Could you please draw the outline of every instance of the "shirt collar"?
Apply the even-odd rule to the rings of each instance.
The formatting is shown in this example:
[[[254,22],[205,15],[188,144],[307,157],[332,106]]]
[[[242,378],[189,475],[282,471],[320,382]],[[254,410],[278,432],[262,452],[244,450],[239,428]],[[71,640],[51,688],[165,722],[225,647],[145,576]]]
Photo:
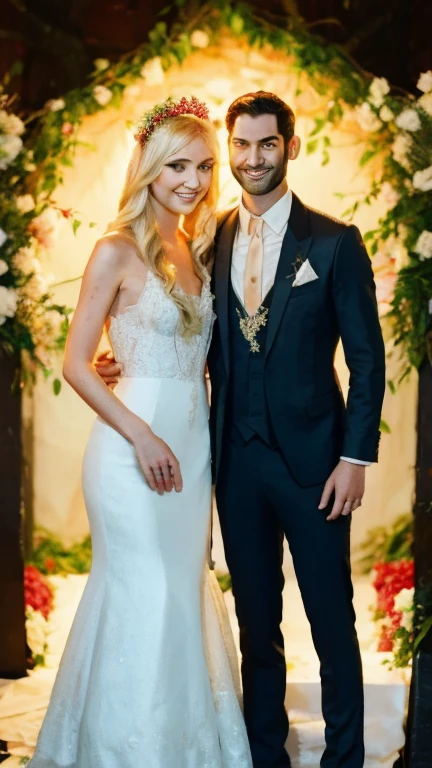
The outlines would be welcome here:
[[[279,200],[268,210],[261,216],[263,220],[275,233],[280,235],[288,222],[292,206],[292,191],[288,189],[284,196]],[[239,214],[240,228],[243,235],[249,236],[249,222],[251,214],[247,209],[241,200],[239,208]]]

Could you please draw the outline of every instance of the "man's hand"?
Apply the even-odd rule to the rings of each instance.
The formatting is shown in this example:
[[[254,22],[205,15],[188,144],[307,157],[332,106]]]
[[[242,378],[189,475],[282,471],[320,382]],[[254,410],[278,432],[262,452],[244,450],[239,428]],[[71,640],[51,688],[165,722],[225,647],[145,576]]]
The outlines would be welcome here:
[[[326,519],[330,521],[337,519],[341,514],[345,516],[349,514],[361,506],[365,488],[365,466],[354,464],[341,460],[327,481],[319,505],[318,509],[325,509],[328,504],[332,494],[335,493],[335,499],[331,513]]]
[[[104,352],[96,358],[95,367],[96,371],[107,386],[111,389],[113,389],[122,373],[120,364],[117,362],[110,352]]]

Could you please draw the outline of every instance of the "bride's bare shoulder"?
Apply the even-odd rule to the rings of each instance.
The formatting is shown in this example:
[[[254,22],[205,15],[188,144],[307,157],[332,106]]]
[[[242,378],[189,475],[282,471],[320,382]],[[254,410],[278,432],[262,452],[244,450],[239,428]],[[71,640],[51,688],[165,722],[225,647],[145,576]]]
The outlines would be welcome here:
[[[112,268],[122,269],[126,268],[133,261],[140,257],[137,247],[132,237],[120,232],[113,231],[105,234],[96,242],[90,258],[90,262]]]

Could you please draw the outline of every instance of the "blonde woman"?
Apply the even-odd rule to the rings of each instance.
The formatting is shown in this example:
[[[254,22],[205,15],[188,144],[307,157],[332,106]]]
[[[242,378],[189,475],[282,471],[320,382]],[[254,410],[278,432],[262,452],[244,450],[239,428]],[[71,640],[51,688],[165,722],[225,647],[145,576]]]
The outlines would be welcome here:
[[[93,566],[65,651],[31,768],[249,768],[252,764],[240,707],[234,654],[219,595],[206,566],[211,496],[210,450],[204,368],[214,320],[208,270],[216,222],[218,145],[205,105],[184,98],[179,101],[168,100],[145,115],[136,132],[137,144],[130,163],[116,219],[95,247],[86,270],[67,345],[63,376],[97,414],[84,459],[83,485],[93,541]],[[123,375],[115,389],[109,390],[94,370],[92,362],[106,322],[116,360],[122,365]]]

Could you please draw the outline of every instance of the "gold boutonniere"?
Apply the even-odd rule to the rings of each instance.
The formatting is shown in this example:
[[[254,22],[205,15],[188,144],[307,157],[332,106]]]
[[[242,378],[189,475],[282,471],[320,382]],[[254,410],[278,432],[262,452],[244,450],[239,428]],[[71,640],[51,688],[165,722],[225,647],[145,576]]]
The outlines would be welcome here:
[[[302,254],[300,250],[298,250],[295,260],[292,262],[292,266],[294,270],[293,272],[286,276],[286,279],[297,276],[297,274],[304,262]]]
[[[259,352],[260,346],[256,338],[258,331],[267,324],[269,309],[261,306],[253,316],[249,316],[247,313],[242,315],[242,314],[238,308],[236,310],[239,320],[240,329],[244,337],[249,343],[251,352]]]

